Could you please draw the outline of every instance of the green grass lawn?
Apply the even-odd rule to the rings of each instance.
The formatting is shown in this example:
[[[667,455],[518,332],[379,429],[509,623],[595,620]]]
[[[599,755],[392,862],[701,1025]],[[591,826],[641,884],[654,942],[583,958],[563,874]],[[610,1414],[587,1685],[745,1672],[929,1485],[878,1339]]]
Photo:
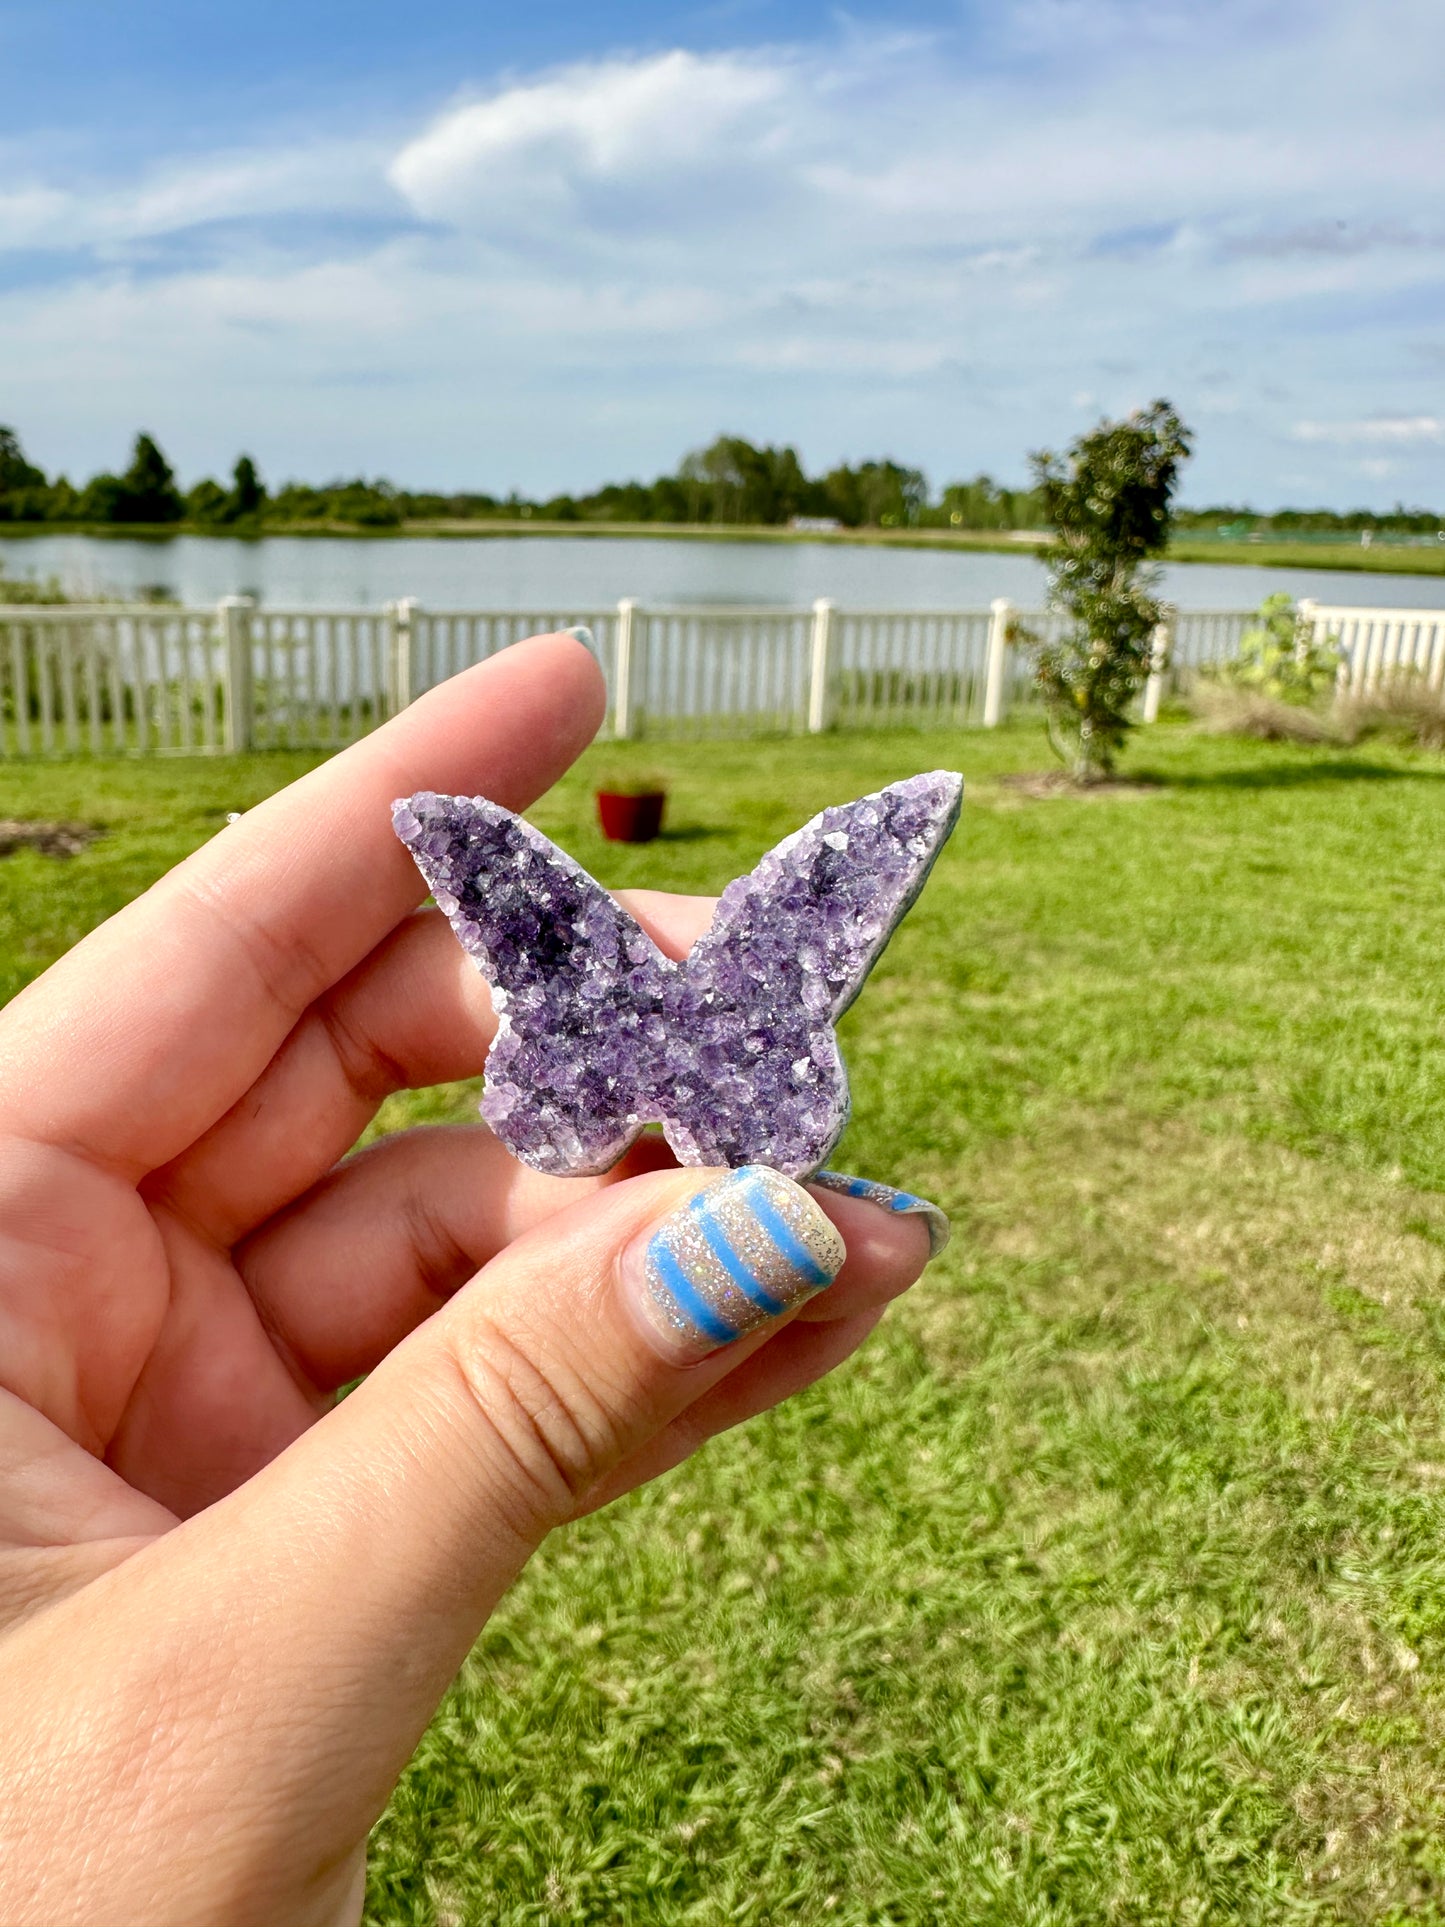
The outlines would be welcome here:
[[[375,1833],[369,1919],[379,1922],[918,1923],[1445,1922],[1445,758],[1220,742],[1169,724],[1138,738],[1128,761],[1156,790],[1027,802],[995,779],[1047,762],[1036,726],[998,732],[606,750],[605,764],[662,770],[672,781],[670,836],[636,852],[602,846],[589,818],[588,763],[534,815],[608,882],[716,888],[815,808],[938,762],[961,766],[972,784],[960,831],[845,1028],[856,1116],[837,1164],[930,1192],[954,1213],[955,1243],[850,1368],[627,1502],[554,1538],[488,1629]],[[0,815],[81,816],[105,823],[105,837],[68,864],[26,854],[0,861],[0,925],[7,992],[238,809],[294,774],[304,757],[73,765],[0,771]],[[470,1114],[474,1093],[451,1089],[393,1101],[382,1123]]]
[[[1267,537],[1258,542],[1231,542],[1184,532],[1170,540],[1166,559],[1176,562],[1223,564],[1279,568],[1344,570],[1352,572],[1439,576],[1445,593],[1445,545],[1405,546],[1380,543],[1365,548],[1347,536],[1336,542],[1291,541],[1284,537]]]

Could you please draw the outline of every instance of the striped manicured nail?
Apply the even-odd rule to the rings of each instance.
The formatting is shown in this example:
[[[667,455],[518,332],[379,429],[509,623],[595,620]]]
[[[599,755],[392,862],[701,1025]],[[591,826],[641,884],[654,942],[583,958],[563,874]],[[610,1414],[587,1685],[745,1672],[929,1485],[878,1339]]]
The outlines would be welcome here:
[[[819,1206],[800,1186],[767,1167],[747,1166],[723,1176],[661,1222],[637,1254],[624,1260],[624,1275],[631,1274],[647,1325],[673,1355],[697,1358],[769,1323],[832,1283],[846,1255],[841,1237]]]
[[[578,624],[569,627],[563,632],[577,640],[595,656],[597,655],[596,643],[591,629],[585,625]]]
[[[923,1198],[876,1181],[825,1170],[814,1173],[808,1183],[839,1194],[861,1199],[893,1214],[921,1216],[925,1220],[930,1242],[930,1258],[938,1256],[948,1243],[951,1235],[950,1221],[940,1207]]]

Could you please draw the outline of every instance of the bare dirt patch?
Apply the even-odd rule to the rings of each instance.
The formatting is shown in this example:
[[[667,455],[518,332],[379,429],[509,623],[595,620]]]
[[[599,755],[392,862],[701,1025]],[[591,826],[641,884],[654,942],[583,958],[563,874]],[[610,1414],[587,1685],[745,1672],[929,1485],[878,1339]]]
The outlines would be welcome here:
[[[101,833],[95,826],[77,823],[34,821],[0,818],[0,856],[7,856],[18,850],[28,848],[53,857],[66,858],[76,855]]]
[[[1087,798],[1127,795],[1138,796],[1159,793],[1166,785],[1155,779],[1101,778],[1082,785],[1062,770],[1005,774],[996,779],[1000,788],[1013,794],[1036,800],[1058,797]]]

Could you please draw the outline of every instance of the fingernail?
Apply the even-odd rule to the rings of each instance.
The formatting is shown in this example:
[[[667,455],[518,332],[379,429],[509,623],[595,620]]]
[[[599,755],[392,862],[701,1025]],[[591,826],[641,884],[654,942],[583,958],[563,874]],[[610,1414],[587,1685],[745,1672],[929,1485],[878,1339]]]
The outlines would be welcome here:
[[[798,1185],[767,1167],[749,1166],[725,1174],[668,1217],[624,1255],[621,1268],[649,1333],[672,1358],[696,1359],[770,1323],[831,1284],[846,1256],[842,1239],[819,1205]]]
[[[595,656],[598,652],[593,634],[590,628],[585,625],[578,624],[569,627],[563,632],[577,640]]]
[[[939,1206],[923,1198],[876,1181],[825,1170],[813,1174],[808,1183],[842,1195],[859,1198],[895,1215],[919,1215],[925,1220],[930,1242],[930,1258],[938,1256],[950,1241],[951,1227],[948,1217]]]

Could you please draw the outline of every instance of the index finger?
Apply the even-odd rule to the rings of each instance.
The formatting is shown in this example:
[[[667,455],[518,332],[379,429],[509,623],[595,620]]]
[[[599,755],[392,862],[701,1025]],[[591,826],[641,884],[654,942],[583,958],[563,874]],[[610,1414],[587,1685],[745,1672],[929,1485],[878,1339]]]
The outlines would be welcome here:
[[[253,1083],[306,1006],[357,963],[427,892],[410,857],[391,832],[388,805],[419,788],[478,794],[519,810],[545,791],[589,742],[602,718],[606,694],[596,662],[576,639],[555,634],[518,644],[428,693],[382,729],[255,808],[75,947],[10,1005],[0,1036],[0,1128],[76,1149],[136,1178],[177,1156]]]

